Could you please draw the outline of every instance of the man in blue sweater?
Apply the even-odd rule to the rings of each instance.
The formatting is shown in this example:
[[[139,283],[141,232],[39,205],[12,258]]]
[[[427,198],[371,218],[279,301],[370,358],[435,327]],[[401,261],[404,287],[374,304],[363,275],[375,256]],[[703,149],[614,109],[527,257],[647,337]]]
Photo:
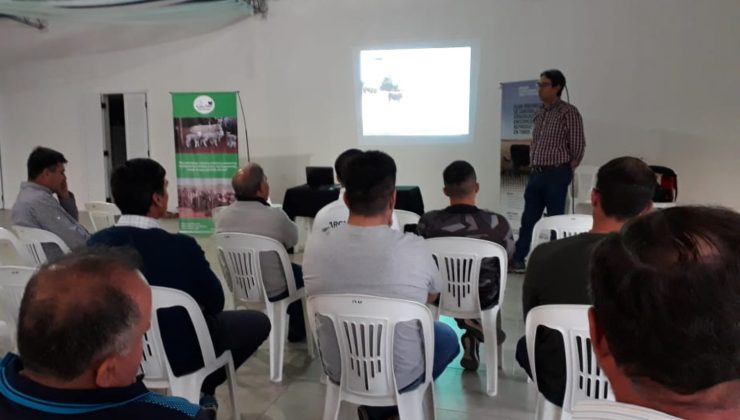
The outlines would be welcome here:
[[[168,198],[164,167],[150,159],[131,159],[115,170],[111,178],[111,188],[114,199],[123,214],[115,226],[99,231],[89,239],[88,244],[118,247],[130,247],[136,250],[142,259],[142,272],[151,285],[182,290],[194,298],[203,311],[217,355],[230,349],[237,369],[257,349],[268,336],[271,326],[268,318],[260,312],[247,310],[224,311],[224,293],[219,280],[211,269],[203,251],[192,237],[167,232],[161,228],[157,220],[166,214]],[[158,312],[164,347],[175,376],[198,370],[203,364],[193,325],[183,308],[169,308]],[[226,380],[225,368],[208,375],[202,386],[201,406],[216,411],[215,388]]]
[[[136,419],[179,420],[202,420],[213,418],[206,411],[182,398],[159,395],[147,390],[138,371],[142,356],[143,336],[150,326],[152,299],[150,288],[138,273],[129,255],[109,250],[82,249],[74,251],[43,267],[31,278],[21,302],[17,333],[20,356],[9,352],[0,362],[0,419],[31,420],[77,419],[86,420]]]

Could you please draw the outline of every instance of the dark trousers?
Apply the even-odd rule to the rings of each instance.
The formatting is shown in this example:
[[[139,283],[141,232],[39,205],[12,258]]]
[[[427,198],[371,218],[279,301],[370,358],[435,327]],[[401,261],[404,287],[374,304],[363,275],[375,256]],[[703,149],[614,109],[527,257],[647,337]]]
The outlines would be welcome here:
[[[533,227],[541,217],[546,208],[548,216],[564,214],[567,191],[573,176],[573,170],[568,165],[540,172],[532,172],[529,177],[528,183],[524,194],[525,204],[513,261],[524,261],[530,250]]]
[[[216,354],[220,355],[224,350],[231,350],[235,368],[238,369],[257,349],[268,337],[271,329],[271,325],[268,317],[260,311],[248,310],[235,310],[233,311],[225,311],[215,316],[215,323],[211,324],[210,332]],[[213,395],[217,386],[226,381],[226,369],[222,368],[212,373],[204,380],[201,390],[204,394]]]

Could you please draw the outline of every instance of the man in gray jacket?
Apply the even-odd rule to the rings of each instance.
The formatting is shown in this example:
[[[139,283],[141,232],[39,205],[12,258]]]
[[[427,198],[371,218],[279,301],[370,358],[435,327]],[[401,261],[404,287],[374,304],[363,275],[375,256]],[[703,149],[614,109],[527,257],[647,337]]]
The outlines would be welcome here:
[[[298,228],[281,209],[271,207],[267,201],[269,194],[269,185],[264,171],[258,163],[251,163],[243,168],[239,169],[232,179],[232,185],[237,200],[222,211],[216,221],[216,229],[217,233],[230,232],[254,234],[276,239],[288,249],[296,245],[298,238]],[[286,280],[279,257],[276,252],[265,252],[260,255],[260,263],[266,291],[269,300],[276,301],[288,296]],[[288,306],[290,321],[288,339],[293,342],[305,340],[305,327],[302,306],[299,300]],[[303,288],[303,277],[301,265],[291,264],[297,288]]]
[[[65,170],[66,158],[60,152],[44,147],[36,147],[30,155],[27,162],[28,182],[22,182],[18,196],[12,209],[12,222],[16,225],[41,229],[52,232],[61,238],[68,247],[75,248],[84,246],[90,235],[86,228],[79,223],[79,216],[74,195],[68,188]]]

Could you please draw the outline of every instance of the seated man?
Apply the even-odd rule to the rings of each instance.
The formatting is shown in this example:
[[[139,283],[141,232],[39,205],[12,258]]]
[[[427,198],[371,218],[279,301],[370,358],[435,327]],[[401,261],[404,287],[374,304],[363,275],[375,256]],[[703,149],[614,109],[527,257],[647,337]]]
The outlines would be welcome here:
[[[324,231],[335,228],[342,224],[346,223],[349,216],[349,211],[343,197],[345,190],[345,186],[344,182],[347,164],[355,157],[364,153],[358,149],[348,149],[340,154],[337,158],[334,165],[337,180],[342,187],[338,200],[328,204],[319,210],[314,219],[312,227],[312,231]],[[402,230],[394,212],[391,227],[395,230]]]
[[[347,166],[344,198],[350,212],[348,222],[336,228],[312,234],[304,259],[304,275],[308,295],[344,293],[364,294],[426,303],[436,300],[441,286],[439,274],[430,251],[426,247],[422,238],[390,229],[391,217],[395,202],[396,165],[391,157],[379,151],[370,151],[354,157]],[[396,382],[401,391],[412,388],[419,383],[425,372],[421,338],[418,323],[397,326],[394,345]],[[460,351],[454,331],[447,325],[437,322],[435,326],[434,378],[438,377]],[[341,368],[334,331],[331,325],[324,323],[319,329],[319,340],[328,376],[334,382],[339,382]],[[361,406],[361,415],[367,416],[368,411],[375,417],[392,415],[392,408],[368,410]]]
[[[443,173],[444,187],[443,191],[450,201],[450,206],[444,209],[428,212],[421,217],[417,226],[417,233],[426,238],[457,236],[486,240],[496,243],[506,248],[509,260],[513,255],[514,249],[513,235],[508,221],[501,215],[476,207],[476,196],[479,190],[479,186],[474,168],[467,161],[455,161],[446,167]],[[462,367],[468,370],[477,370],[479,363],[479,344],[484,340],[481,322],[476,319],[457,319],[458,326],[467,332],[460,338],[464,352],[460,363]],[[482,309],[491,308],[499,302],[500,268],[498,257],[482,259],[479,281],[480,301]],[[501,316],[498,316],[497,329],[499,346],[504,342],[505,335],[500,326]]]
[[[90,234],[79,222],[79,216],[74,195],[68,189],[65,168],[67,161],[62,154],[54,150],[43,147],[36,147],[29,156],[27,163],[28,181],[21,183],[19,194],[12,209],[12,222],[16,225],[41,229],[55,233],[69,247],[73,249],[84,246]],[[55,246],[51,244],[44,244],[44,251],[52,256],[60,255],[61,251]],[[59,201],[53,197],[55,193]]]
[[[269,335],[270,323],[267,316],[257,311],[224,311],[224,294],[220,281],[211,270],[203,251],[193,238],[185,235],[169,233],[161,228],[157,220],[165,214],[168,202],[167,185],[164,168],[158,163],[150,159],[131,159],[115,170],[111,178],[111,187],[114,200],[123,213],[116,225],[95,233],[89,240],[89,245],[103,245],[115,247],[131,247],[137,251],[143,262],[141,271],[151,285],[179,289],[189,294],[202,308],[217,355],[230,349],[237,369],[252,354]],[[199,346],[193,326],[183,308],[168,308],[158,312],[164,347],[175,375],[180,375],[194,371],[203,366]],[[227,379],[224,368],[208,376],[203,383],[201,405],[211,410],[217,410],[217,403],[214,397],[216,387]]]
[[[596,184],[591,196],[593,212],[593,226],[591,232],[542,244],[533,250],[528,263],[523,286],[523,314],[525,320],[529,311],[536,306],[552,304],[588,304],[589,259],[594,246],[609,233],[619,231],[626,221],[652,210],[652,199],[656,182],[655,175],[643,161],[632,157],[621,157],[609,161],[598,170]],[[565,357],[561,333],[541,326],[536,335],[536,353],[537,379],[539,390],[550,403],[562,406],[565,389]],[[516,359],[531,377],[531,364],[528,359],[525,339],[523,336],[517,344]]]
[[[21,302],[17,333],[20,356],[9,353],[0,361],[0,418],[5,419],[171,419],[206,419],[208,414],[184,399],[149,392],[137,375],[143,352],[143,337],[150,325],[152,298],[150,288],[141,278],[127,255],[116,252],[93,250],[80,250],[61,257],[51,265],[45,265],[31,278]]]
[[[612,233],[596,247],[593,254],[590,285],[594,304],[589,313],[590,333],[596,358],[611,384],[617,402],[593,402],[575,410],[574,419],[581,410],[630,410],[636,418],[664,419],[740,419],[740,259],[740,214],[727,209],[704,207],[677,207],[655,212],[630,222],[620,234]]]
[[[221,211],[216,221],[216,229],[217,233],[234,232],[254,234],[269,237],[280,242],[287,248],[293,247],[298,242],[298,228],[281,209],[271,207],[267,201],[270,189],[267,179],[261,166],[255,163],[251,163],[234,174],[232,184],[237,200]],[[274,252],[260,254],[260,263],[266,291],[269,301],[277,301],[288,296],[286,281],[279,256]],[[306,333],[302,305],[299,300],[289,305],[289,341],[303,341]],[[303,287],[303,276],[300,264],[291,264],[298,289]]]

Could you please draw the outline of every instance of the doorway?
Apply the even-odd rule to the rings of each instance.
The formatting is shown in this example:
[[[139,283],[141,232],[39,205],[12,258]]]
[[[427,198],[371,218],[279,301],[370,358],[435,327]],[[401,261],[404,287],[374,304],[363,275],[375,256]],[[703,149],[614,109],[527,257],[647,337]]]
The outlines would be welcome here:
[[[112,198],[110,186],[110,177],[114,168],[133,158],[149,158],[149,141],[147,103],[146,93],[135,92],[133,93],[113,93],[101,95],[101,107],[104,131],[103,155],[105,164],[105,194],[107,202],[112,202]]]

